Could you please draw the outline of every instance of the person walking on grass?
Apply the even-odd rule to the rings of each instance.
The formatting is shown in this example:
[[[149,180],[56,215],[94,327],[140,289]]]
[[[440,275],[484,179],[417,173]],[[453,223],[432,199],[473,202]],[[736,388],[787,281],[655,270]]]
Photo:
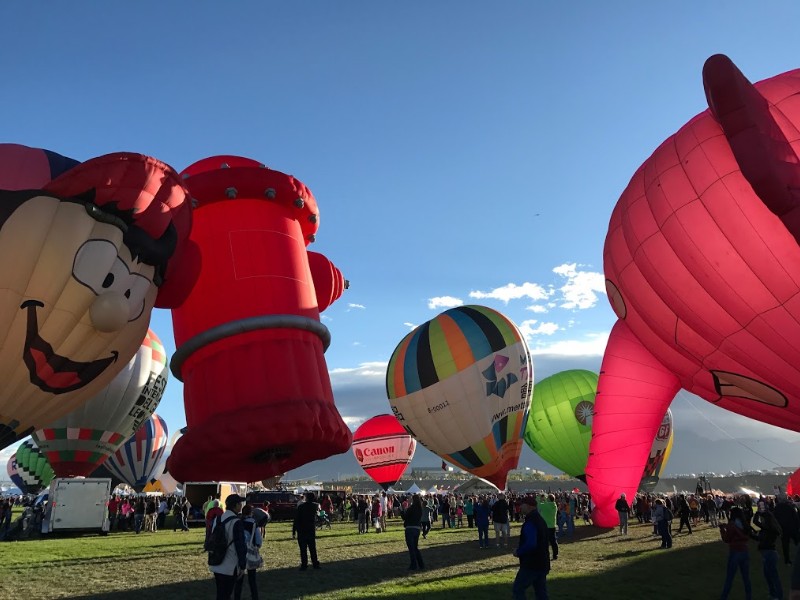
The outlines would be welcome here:
[[[419,494],[414,494],[411,504],[403,514],[403,518],[405,531],[405,539],[410,557],[410,563],[409,570],[424,570],[424,564],[422,556],[418,546],[421,529],[422,509],[422,504]]]
[[[630,506],[626,498],[626,494],[622,493],[616,502],[615,509],[618,513],[619,517],[619,531],[620,535],[628,535],[628,519],[630,512]]]
[[[480,549],[489,548],[489,536],[488,538],[490,509],[488,499],[481,495],[474,503],[474,514],[475,524],[478,531],[479,547]]]
[[[757,535],[759,553],[761,554],[763,574],[769,590],[770,600],[783,600],[783,593],[780,576],[778,570],[778,554],[776,548],[776,543],[782,532],[781,527],[773,514],[767,510],[766,503],[762,501],[758,503],[758,510],[754,516],[753,524],[760,529]]]
[[[292,533],[292,539],[296,537],[299,545],[301,562],[300,570],[305,571],[308,567],[308,555],[310,552],[311,560],[314,569],[320,569],[321,566],[318,559],[316,545],[316,519],[319,508],[315,500],[315,494],[312,492],[308,492],[304,502],[297,507],[293,524]]]
[[[223,561],[217,565],[209,565],[209,570],[214,574],[216,587],[216,600],[229,600],[232,595],[236,598],[240,598],[243,579],[246,568],[247,551],[244,533],[243,523],[239,515],[246,499],[236,494],[231,494],[225,498],[226,511],[213,523],[212,530],[217,527],[224,527],[227,548]]]
[[[745,591],[746,600],[752,600],[752,590],[749,570],[750,566],[749,554],[747,545],[750,538],[750,528],[742,510],[738,505],[731,508],[728,523],[719,525],[720,532],[723,542],[727,543],[729,547],[726,576],[720,600],[727,600],[730,593],[736,572],[740,570]]]
[[[520,566],[514,581],[512,590],[514,600],[525,600],[527,587],[533,587],[536,600],[548,600],[546,578],[550,568],[547,525],[537,510],[537,500],[533,497],[524,501],[520,508],[524,521],[520,531],[519,544],[513,555],[519,559]]]
[[[654,523],[661,538],[661,544],[660,548],[664,549],[668,549],[672,547],[672,538],[670,528],[671,519],[664,501],[660,498],[655,500],[655,507],[653,514]]]
[[[497,500],[492,507],[492,520],[494,525],[496,546],[500,549],[501,545],[508,548],[510,535],[509,518],[509,506],[505,498],[505,494],[500,493]]]
[[[544,520],[547,526],[548,540],[552,553],[552,560],[557,560],[559,551],[556,530],[556,520],[557,506],[555,501],[555,497],[552,493],[547,496],[541,495],[538,504],[538,512]]]

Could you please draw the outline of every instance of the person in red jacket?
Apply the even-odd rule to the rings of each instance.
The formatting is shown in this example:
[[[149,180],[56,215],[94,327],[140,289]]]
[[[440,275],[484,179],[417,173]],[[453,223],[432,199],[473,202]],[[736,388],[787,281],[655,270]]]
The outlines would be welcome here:
[[[212,500],[211,505],[207,512],[205,517],[206,525],[206,539],[210,534],[214,521],[217,517],[222,515],[224,511],[221,507],[219,500]]]
[[[742,579],[744,584],[746,600],[752,600],[751,580],[749,572],[750,566],[748,544],[750,537],[750,528],[741,508],[737,506],[731,509],[730,518],[727,524],[719,525],[722,540],[729,545],[729,551],[726,578],[720,600],[726,600],[731,590],[737,570],[741,571]]]

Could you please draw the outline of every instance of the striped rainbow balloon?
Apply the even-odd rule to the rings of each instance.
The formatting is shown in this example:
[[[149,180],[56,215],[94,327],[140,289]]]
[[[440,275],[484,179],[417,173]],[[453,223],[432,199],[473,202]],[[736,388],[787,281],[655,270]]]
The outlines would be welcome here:
[[[526,342],[513,322],[500,313],[487,307],[471,305],[449,309],[409,333],[396,348],[389,362],[386,381],[387,393],[393,412],[405,429],[420,443],[446,460],[469,472],[486,479],[502,489],[505,485],[508,471],[516,467],[522,447],[521,437],[533,388],[533,367]]]

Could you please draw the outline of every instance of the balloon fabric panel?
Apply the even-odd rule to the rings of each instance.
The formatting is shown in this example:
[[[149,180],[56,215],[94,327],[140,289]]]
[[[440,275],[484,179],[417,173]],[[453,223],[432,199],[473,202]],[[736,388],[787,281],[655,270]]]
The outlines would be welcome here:
[[[353,452],[360,465],[371,478],[385,489],[395,484],[402,476],[413,457],[415,449],[415,442],[393,415],[379,415],[366,421],[355,431],[352,446]]]
[[[168,438],[168,430],[165,422],[158,414],[153,414],[105,463],[109,469],[138,492],[142,491],[154,474],[157,468],[162,464],[161,460],[166,449]]]

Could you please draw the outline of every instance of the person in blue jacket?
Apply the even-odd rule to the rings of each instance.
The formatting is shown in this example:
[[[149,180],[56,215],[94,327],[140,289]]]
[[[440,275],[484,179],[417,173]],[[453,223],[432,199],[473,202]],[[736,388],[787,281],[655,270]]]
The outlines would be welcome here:
[[[490,508],[488,500],[483,496],[481,496],[475,503],[473,508],[475,524],[478,530],[479,546],[481,549],[489,547],[489,536],[488,538]]]
[[[520,567],[513,584],[513,599],[518,600],[524,600],[526,596],[527,587],[533,587],[536,600],[548,600],[546,578],[550,568],[550,560],[548,544],[548,529],[547,525],[537,509],[537,502],[534,496],[523,500],[520,510],[525,519],[520,532],[518,549],[513,553],[520,560]]]

